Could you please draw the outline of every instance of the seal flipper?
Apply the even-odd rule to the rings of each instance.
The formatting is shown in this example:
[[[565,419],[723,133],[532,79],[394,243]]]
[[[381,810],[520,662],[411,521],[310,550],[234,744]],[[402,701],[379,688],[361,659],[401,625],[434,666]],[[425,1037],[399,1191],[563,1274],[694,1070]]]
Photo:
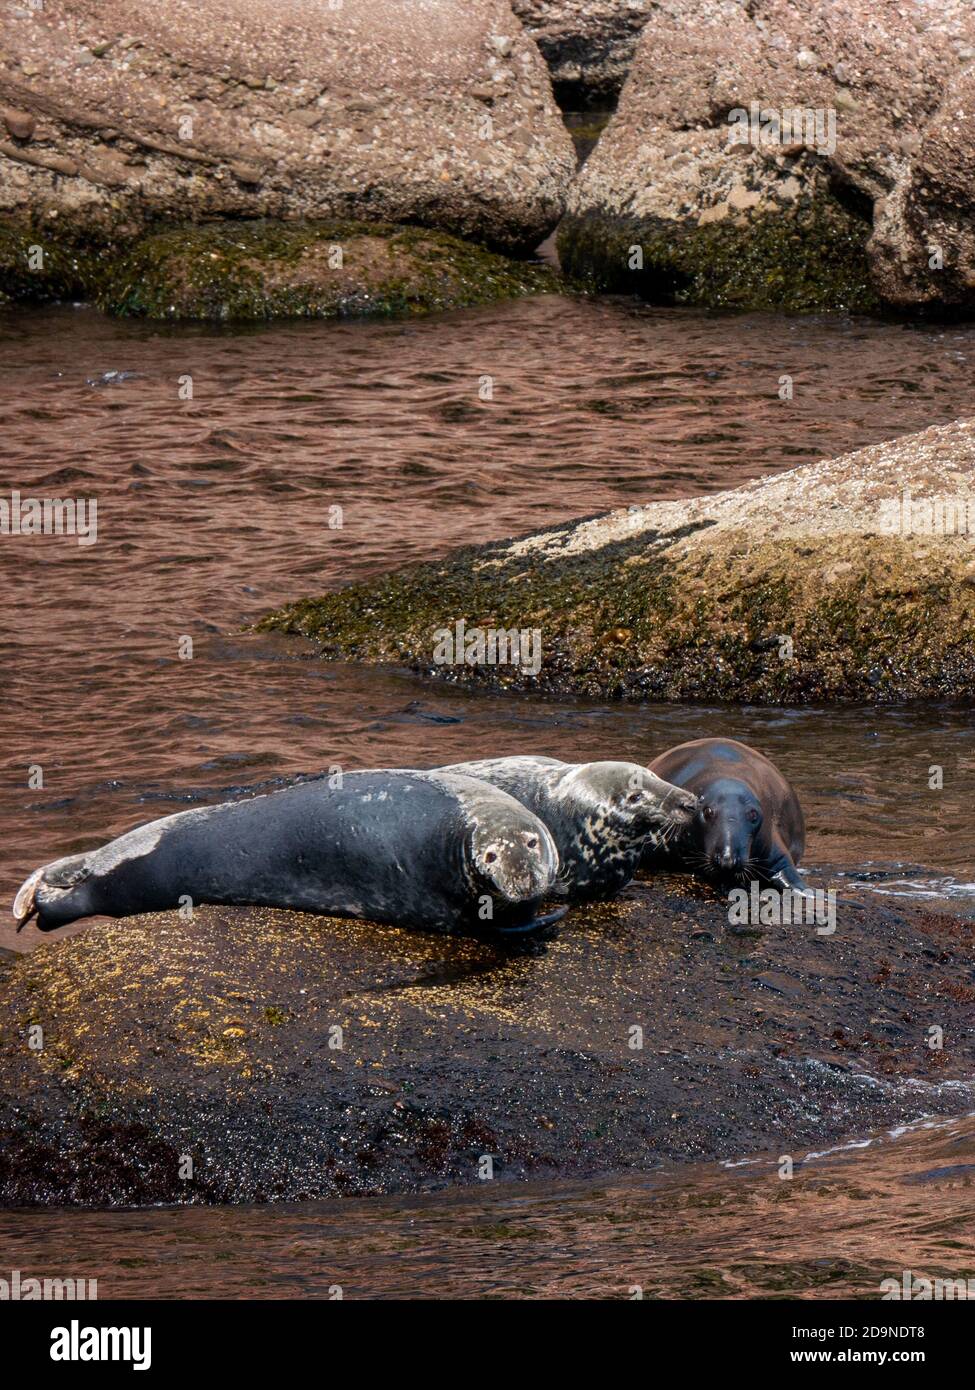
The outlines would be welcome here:
[[[562,906],[541,915],[533,917],[525,922],[508,926],[499,926],[494,929],[494,935],[506,938],[511,938],[540,932],[551,926],[562,919],[568,912],[568,906]]]
[[[22,929],[34,916],[39,914],[39,908],[36,897],[37,887],[43,876],[44,871],[43,867],[36,870],[26,879],[17,892],[12,907],[13,915],[17,922],[16,931],[18,934]]]
[[[87,882],[90,876],[89,855],[81,854],[64,858],[43,866],[33,872],[20,887],[14,899],[13,914],[17,921],[17,933],[36,915],[38,930],[51,931],[93,913],[93,907]]]
[[[771,882],[781,889],[788,889],[801,896],[810,898],[814,896],[812,891],[802,878],[788,854],[783,853],[782,858],[766,871]]]

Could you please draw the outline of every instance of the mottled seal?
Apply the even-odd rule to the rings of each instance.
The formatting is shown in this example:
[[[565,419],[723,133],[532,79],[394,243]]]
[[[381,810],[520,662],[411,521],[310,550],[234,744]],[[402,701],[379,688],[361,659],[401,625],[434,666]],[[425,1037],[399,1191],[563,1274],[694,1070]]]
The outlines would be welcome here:
[[[555,892],[570,899],[606,898],[622,890],[634,875],[650,839],[665,839],[687,825],[696,807],[696,798],[635,763],[608,761],[572,764],[541,756],[514,756],[452,765],[442,770],[476,777],[515,797],[548,826],[559,852],[560,867]]]
[[[680,744],[657,757],[650,764],[651,771],[696,794],[700,806],[688,825],[665,845],[650,845],[642,863],[644,868],[684,868],[723,885],[755,879],[806,894],[810,891],[795,868],[806,845],[803,814],[795,790],[773,764],[757,750],[732,739],[704,738]]]
[[[41,930],[50,930],[90,915],[124,916],[173,908],[187,898],[194,903],[260,905],[360,918],[447,932],[471,928],[524,931],[553,919],[536,917],[539,901],[552,890],[558,870],[557,849],[545,825],[514,798],[492,786],[461,775],[411,770],[372,770],[318,779],[269,794],[177,813],[134,830],[93,851],[64,858],[34,871],[17,893],[13,911],[21,926],[36,913]]]

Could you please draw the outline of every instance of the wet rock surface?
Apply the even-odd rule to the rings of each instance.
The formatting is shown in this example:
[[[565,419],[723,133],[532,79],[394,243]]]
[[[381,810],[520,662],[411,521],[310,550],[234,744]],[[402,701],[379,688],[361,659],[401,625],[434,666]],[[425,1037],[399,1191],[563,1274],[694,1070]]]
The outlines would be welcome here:
[[[106,266],[101,255],[78,259],[82,290],[102,308],[116,314],[156,319],[253,321],[299,317],[322,318],[407,315],[469,307],[557,288],[558,275],[539,264],[518,261],[431,229],[357,223],[282,223],[261,220],[182,226],[142,237],[126,253]]]
[[[649,14],[616,114],[574,186],[559,239],[564,266],[604,287],[635,291],[655,299],[716,305],[816,310],[958,304],[971,255],[969,226],[975,190],[968,171],[968,70],[975,51],[975,15],[968,4],[953,0],[935,10],[919,1],[871,0],[838,8],[828,0],[803,5],[796,0],[666,0]],[[946,275],[928,274],[928,234],[942,237]],[[733,113],[748,113],[748,125],[733,126]]]
[[[723,903],[689,880],[662,877],[632,885],[618,901],[571,915],[554,939],[515,953],[487,941],[412,934],[367,924],[251,909],[200,909],[191,923],[173,913],[105,923],[0,966],[4,1024],[0,1044],[0,1194],[6,1204],[246,1201],[476,1185],[485,1155],[501,1180],[648,1169],[669,1158],[737,1157],[770,1146],[781,1152],[916,1117],[970,1108],[973,925],[951,916],[839,897],[834,935],[796,924],[739,935]],[[931,1026],[944,1029],[943,1049],[928,1046]]]
[[[42,247],[64,226],[118,239],[161,221],[201,217],[349,218],[419,223],[510,249],[535,246],[558,220],[574,161],[542,58],[503,0],[425,0],[406,9],[350,0],[338,6],[298,0],[285,10],[269,1],[173,0],[147,8],[124,0],[67,0],[56,6],[6,8],[0,21],[0,46],[5,56],[0,92],[5,139],[0,139],[0,213],[36,227]]]
[[[975,542],[967,516],[975,504],[975,423],[963,420],[707,497],[635,506],[512,541],[488,544],[315,599],[303,600],[263,620],[264,627],[312,636],[326,656],[404,664],[452,682],[613,698],[683,700],[715,699],[788,704],[852,700],[955,699],[969,704],[975,678]],[[492,662],[468,641],[479,632],[538,632],[537,669],[508,660]],[[441,635],[454,633],[465,624],[450,661]]]

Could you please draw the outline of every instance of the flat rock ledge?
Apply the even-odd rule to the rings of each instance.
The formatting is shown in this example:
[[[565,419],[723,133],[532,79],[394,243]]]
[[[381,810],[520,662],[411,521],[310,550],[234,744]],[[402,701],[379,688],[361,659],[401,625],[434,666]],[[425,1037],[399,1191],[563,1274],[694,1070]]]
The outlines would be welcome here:
[[[971,1110],[975,1048],[971,1020],[973,923],[870,896],[839,898],[833,936],[796,924],[739,936],[728,924],[727,906],[687,879],[634,883],[619,900],[570,915],[556,940],[514,953],[488,941],[447,937],[261,909],[199,909],[190,923],[171,913],[94,924],[81,935],[42,943],[30,956],[0,960],[0,1201],[8,1205],[245,1202],[481,1186],[487,1157],[496,1180],[648,1170],[672,1160],[791,1153],[928,1115]],[[942,1050],[927,1046],[932,1024],[945,1030]]]
[[[635,506],[523,537],[464,549],[445,558],[289,606],[263,620],[262,627],[312,636],[326,657],[403,665],[453,682],[605,699],[720,700],[780,704],[921,699],[971,701],[975,678],[975,423],[966,419],[709,496]],[[490,664],[490,632],[538,633],[539,662]],[[484,651],[470,645],[472,629],[485,635]],[[463,623],[463,642],[443,643]]]
[[[279,318],[408,315],[470,307],[557,288],[559,276],[547,266],[514,259],[431,228],[357,222],[282,222],[260,219],[252,221],[220,221],[162,227],[133,239],[107,243],[99,236],[80,235],[62,227],[57,233],[18,223],[0,223],[0,302],[83,299],[112,314],[156,319],[248,322]]]

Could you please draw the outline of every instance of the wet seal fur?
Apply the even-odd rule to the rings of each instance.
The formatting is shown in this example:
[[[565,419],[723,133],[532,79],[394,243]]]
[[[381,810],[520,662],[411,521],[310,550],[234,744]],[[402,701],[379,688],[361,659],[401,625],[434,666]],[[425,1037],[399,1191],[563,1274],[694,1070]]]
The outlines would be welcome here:
[[[94,914],[120,917],[175,908],[188,898],[193,903],[265,906],[382,921],[396,925],[445,932],[469,930],[529,931],[554,919],[537,917],[537,905],[553,889],[558,871],[558,851],[545,825],[511,795],[469,777],[429,771],[375,770],[345,774],[339,787],[322,778],[266,795],[177,813],[136,829],[91,852],[64,858],[34,871],[19,890],[12,909],[21,927],[36,914],[39,929],[47,931]]]
[[[804,817],[795,790],[774,765],[758,751],[733,739],[704,738],[680,744],[655,758],[649,766],[654,773],[697,795],[699,806],[689,825],[666,845],[650,845],[641,867],[686,870],[726,887],[756,879],[781,890],[787,888],[807,896],[810,892],[796,868],[805,847]]]
[[[556,894],[574,900],[607,898],[621,891],[632,880],[650,840],[665,840],[685,827],[696,809],[695,797],[636,763],[607,761],[573,764],[542,756],[514,756],[452,765],[441,770],[476,777],[515,797],[547,826],[558,849],[560,865]]]

